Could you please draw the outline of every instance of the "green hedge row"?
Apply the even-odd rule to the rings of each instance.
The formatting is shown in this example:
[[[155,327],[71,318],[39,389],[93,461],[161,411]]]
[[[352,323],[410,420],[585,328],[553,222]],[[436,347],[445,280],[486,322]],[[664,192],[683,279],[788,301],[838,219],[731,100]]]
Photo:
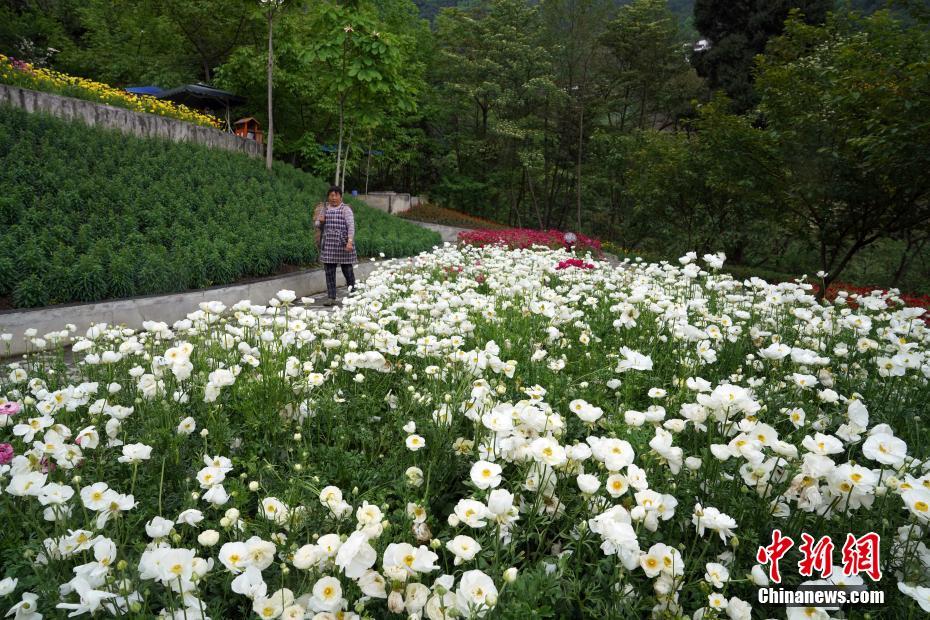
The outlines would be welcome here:
[[[323,198],[326,183],[286,164],[277,163],[269,175],[262,161],[239,154],[161,140],[147,140],[0,106],[0,296],[11,296],[16,308],[180,291],[228,283],[247,277],[270,275],[286,264],[306,266],[317,261],[311,218],[313,206]],[[404,256],[425,250],[439,242],[439,235],[363,205],[354,204],[357,224],[356,244],[360,255]]]

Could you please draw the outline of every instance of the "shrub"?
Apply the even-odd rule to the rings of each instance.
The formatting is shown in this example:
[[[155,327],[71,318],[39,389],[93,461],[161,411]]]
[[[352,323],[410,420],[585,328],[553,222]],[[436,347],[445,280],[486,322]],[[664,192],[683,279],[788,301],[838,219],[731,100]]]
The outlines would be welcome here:
[[[194,145],[142,139],[5,107],[0,112],[0,295],[11,294],[17,307],[171,292],[229,283],[244,276],[272,276],[284,263],[311,266],[318,257],[313,241],[312,211],[327,184],[290,166],[277,162],[270,175],[260,160]],[[438,244],[439,234],[352,201],[357,225],[356,241],[360,255],[413,255]]]

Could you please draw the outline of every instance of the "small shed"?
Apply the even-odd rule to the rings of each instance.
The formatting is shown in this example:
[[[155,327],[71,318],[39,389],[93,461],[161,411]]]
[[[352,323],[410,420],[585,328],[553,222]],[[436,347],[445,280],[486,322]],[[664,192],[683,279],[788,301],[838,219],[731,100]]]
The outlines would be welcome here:
[[[246,139],[254,140],[260,144],[263,144],[263,132],[259,123],[254,117],[247,117],[237,120],[234,124],[234,134]]]
[[[225,112],[226,131],[230,131],[230,108],[244,104],[246,100],[242,97],[229,92],[214,88],[202,83],[184,85],[160,93],[157,98],[172,101],[194,109],[204,110],[218,115]]]

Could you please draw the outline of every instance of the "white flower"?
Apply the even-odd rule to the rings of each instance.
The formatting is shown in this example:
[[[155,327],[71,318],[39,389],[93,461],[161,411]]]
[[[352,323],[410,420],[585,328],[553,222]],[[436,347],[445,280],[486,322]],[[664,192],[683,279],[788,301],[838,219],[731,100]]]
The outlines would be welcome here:
[[[602,409],[594,406],[581,399],[572,400],[569,406],[570,410],[578,416],[578,418],[587,423],[593,423],[602,417],[604,413]]]
[[[196,429],[197,425],[195,419],[192,417],[188,416],[180,422],[176,430],[179,435],[189,435],[193,433]]]
[[[119,457],[117,460],[122,463],[133,464],[138,464],[151,458],[152,447],[141,443],[124,445],[122,449],[123,456]]]
[[[422,436],[415,434],[411,434],[406,438],[405,443],[406,447],[410,450],[415,452],[425,447],[425,440]]]
[[[907,446],[905,442],[889,433],[877,433],[869,436],[865,441],[862,448],[865,457],[882,464],[897,467],[903,464],[907,455]]]
[[[16,588],[18,581],[17,579],[8,577],[0,580],[0,596],[6,596],[12,593]]]
[[[204,520],[204,515],[200,510],[194,509],[188,509],[181,512],[176,519],[176,522],[192,526],[195,526]]]
[[[361,577],[377,561],[377,552],[368,542],[368,537],[364,532],[356,531],[341,545],[334,561],[343,571],[346,576],[353,579]]]
[[[480,544],[474,539],[468,536],[463,535],[459,535],[446,543],[446,548],[455,555],[454,564],[457,566],[464,562],[471,561],[481,549]]]
[[[29,472],[27,473],[17,474],[12,477],[9,484],[6,489],[6,492],[15,496],[40,496],[47,479],[47,475],[39,472]]]
[[[907,596],[915,600],[920,608],[925,612],[930,613],[930,587],[914,586],[902,582],[898,582],[898,589]]]
[[[312,591],[312,596],[309,602],[310,609],[316,612],[334,612],[341,608],[343,602],[342,595],[342,586],[338,579],[329,576],[325,576],[315,582]]]
[[[418,487],[422,485],[424,481],[424,472],[418,467],[412,466],[405,469],[405,477],[409,486]]]
[[[600,486],[600,481],[596,476],[589,474],[579,474],[576,479],[579,489],[584,493],[590,495],[596,493]]]
[[[211,547],[218,543],[219,539],[219,534],[216,530],[208,529],[201,532],[198,536],[198,543],[205,547]]]
[[[244,570],[232,581],[231,586],[232,592],[248,597],[254,601],[264,599],[267,593],[267,586],[260,571],[252,566],[246,566]]]
[[[239,542],[226,542],[221,548],[218,556],[221,563],[233,574],[238,574],[244,570],[250,564],[250,560],[245,543]]]
[[[704,579],[715,588],[724,588],[723,584],[729,580],[729,572],[725,566],[716,562],[710,562],[706,564]]]
[[[262,500],[259,511],[260,516],[268,520],[281,525],[287,523],[290,517],[290,510],[283,502],[273,497],[269,497]]]
[[[471,468],[470,475],[472,482],[480,489],[486,489],[498,486],[501,482],[501,476],[502,468],[495,463],[481,460],[474,463]]]
[[[498,591],[491,578],[479,570],[472,570],[464,573],[461,578],[456,594],[457,606],[460,612],[466,616],[473,614],[482,618],[496,602]]]
[[[483,527],[488,523],[484,520],[489,516],[489,509],[482,503],[468,498],[459,500],[454,509],[454,514],[460,521],[473,528],[479,528]]]
[[[622,358],[618,363],[615,372],[622,373],[632,370],[649,371],[653,370],[653,363],[650,357],[642,354],[626,347],[621,347],[620,352]]]
[[[713,507],[704,507],[700,504],[696,504],[693,512],[692,521],[696,528],[699,535],[703,536],[707,528],[718,533],[722,541],[726,543],[728,537],[733,536],[732,530],[737,527],[735,520]]]
[[[385,579],[377,571],[371,570],[367,570],[362,576],[358,578],[357,583],[363,594],[375,598],[387,598],[386,585]]]
[[[256,597],[253,601],[253,610],[260,618],[269,619],[277,618],[283,613],[284,609],[292,605],[295,599],[292,592],[288,589],[284,588],[273,593],[269,596],[265,597]]]
[[[159,516],[157,516],[145,524],[146,535],[154,539],[162,538],[168,536],[174,526],[174,522],[171,521]]]
[[[926,488],[916,488],[903,491],[901,496],[907,509],[919,520],[924,523],[930,523],[930,491]]]

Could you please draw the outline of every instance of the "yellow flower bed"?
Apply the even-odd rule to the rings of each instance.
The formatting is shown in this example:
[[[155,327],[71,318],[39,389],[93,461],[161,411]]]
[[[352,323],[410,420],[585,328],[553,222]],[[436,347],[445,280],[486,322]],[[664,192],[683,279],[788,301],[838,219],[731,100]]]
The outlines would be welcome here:
[[[208,127],[218,128],[222,127],[221,121],[213,116],[191,109],[186,106],[144,95],[136,95],[108,85],[83,78],[66,75],[53,70],[34,67],[29,64],[0,54],[0,83],[12,85],[111,105],[135,111],[159,115]]]

